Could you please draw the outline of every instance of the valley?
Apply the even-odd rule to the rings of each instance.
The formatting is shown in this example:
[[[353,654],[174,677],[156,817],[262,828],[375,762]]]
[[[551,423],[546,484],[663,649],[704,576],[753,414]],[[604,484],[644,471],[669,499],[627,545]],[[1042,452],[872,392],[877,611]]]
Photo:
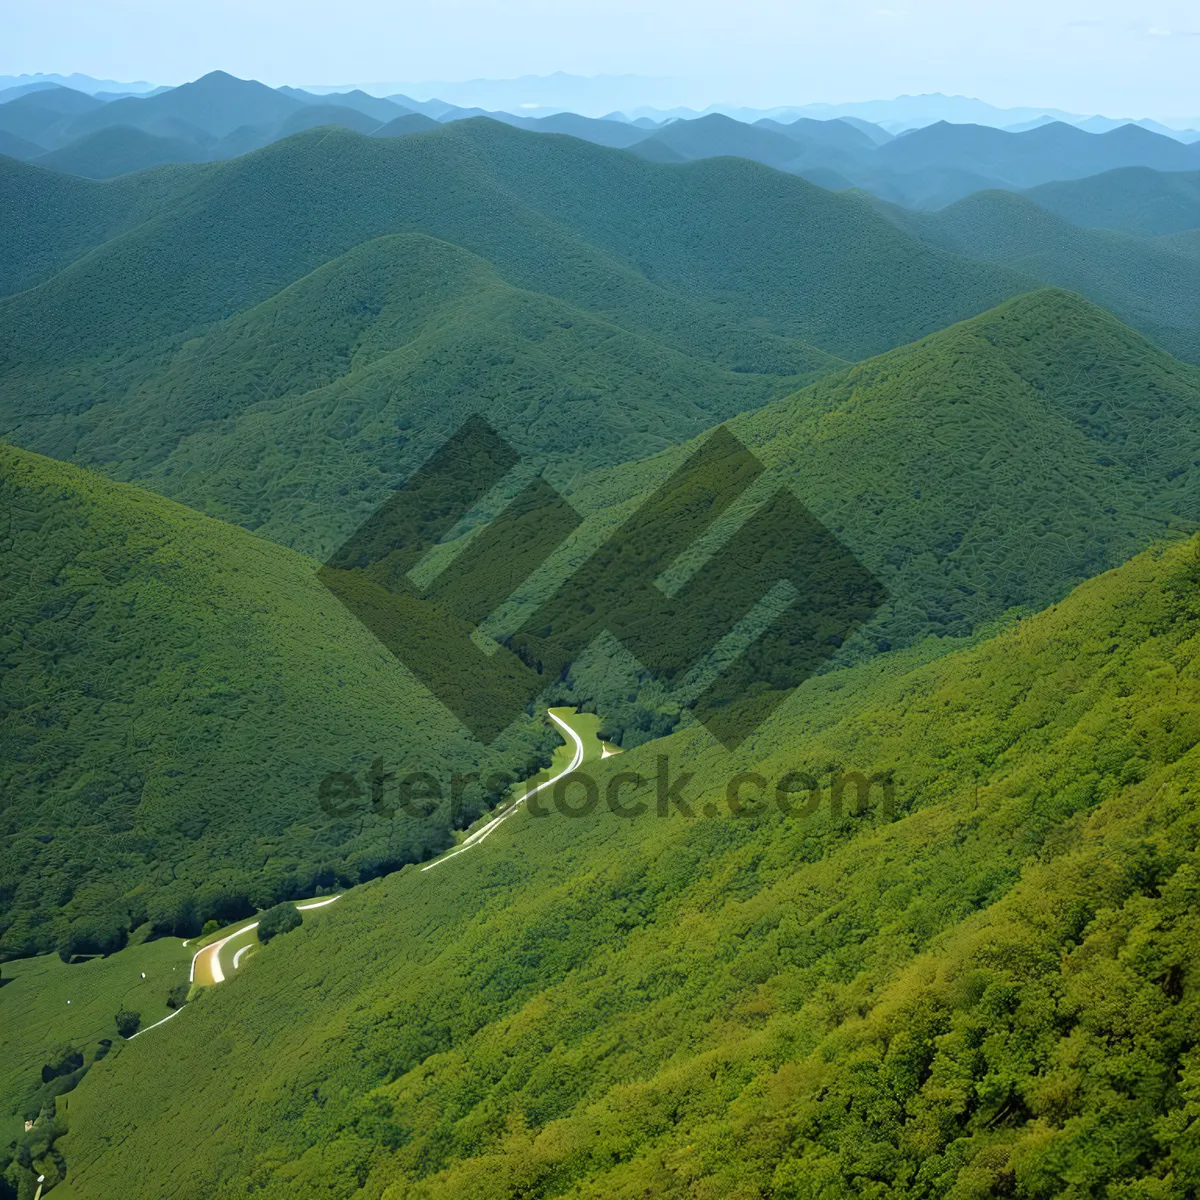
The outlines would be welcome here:
[[[1198,813],[1200,726],[1200,137],[1187,121],[997,107],[961,95],[783,106],[542,105],[544,93],[610,95],[642,77],[478,79],[445,97],[395,85],[277,86],[215,70],[168,87],[39,75],[0,87],[0,914],[0,1199],[344,1200],[726,1200],[1186,1200],[1200,1192]]]

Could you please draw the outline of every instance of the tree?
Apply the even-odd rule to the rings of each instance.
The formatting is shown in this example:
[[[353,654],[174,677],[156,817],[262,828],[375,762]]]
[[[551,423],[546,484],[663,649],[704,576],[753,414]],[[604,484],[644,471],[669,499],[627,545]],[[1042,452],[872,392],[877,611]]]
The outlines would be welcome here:
[[[124,1038],[129,1039],[136,1033],[140,1025],[140,1013],[121,1008],[115,1016],[115,1020],[118,1032]]]
[[[257,933],[259,941],[265,943],[277,934],[288,932],[302,924],[302,914],[290,903],[281,903],[267,910],[259,920]]]
[[[48,1062],[42,1066],[41,1075],[43,1084],[48,1083],[55,1078],[71,1074],[84,1064],[84,1057],[80,1051],[69,1045],[62,1045],[52,1052]]]
[[[186,983],[181,983],[169,989],[167,1000],[167,1006],[173,1010],[180,1008],[186,1003],[190,985]]]

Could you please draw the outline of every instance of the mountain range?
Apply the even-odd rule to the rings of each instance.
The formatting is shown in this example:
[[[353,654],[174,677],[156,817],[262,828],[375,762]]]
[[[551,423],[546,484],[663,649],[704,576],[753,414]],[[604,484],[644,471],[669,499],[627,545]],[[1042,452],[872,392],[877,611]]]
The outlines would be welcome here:
[[[411,867],[354,889],[323,914],[142,1042],[106,1057],[71,1096],[69,1125],[38,1158],[78,1196],[229,1195],[285,1196],[366,1189],[393,1196],[695,1194],[766,1196],[815,1177],[845,1192],[864,1177],[895,1192],[910,1178],[1031,1196],[1159,1178],[1163,1195],[1184,1196],[1198,1168],[1170,1131],[1187,1121],[1186,1099],[1170,1083],[1187,1070],[1196,1001],[1188,967],[1199,935],[1192,906],[1198,698],[1189,665],[1199,631],[1196,542],[1185,537],[1087,581],[1031,618],[1005,621],[941,654],[920,646],[809,680],[733,759],[687,727],[595,768],[601,789],[620,771],[650,811],[662,762],[687,765],[674,815],[631,822],[599,806],[587,821],[519,815],[482,846],[427,873]],[[855,494],[845,470],[872,441],[898,472],[865,469],[881,508],[908,494],[961,523],[953,545],[927,545],[901,511],[880,549],[904,528],[915,560],[953,556],[1004,586],[1009,558],[990,541],[995,525],[972,505],[979,484],[1010,479],[1046,549],[1032,558],[1055,570],[1055,543],[1085,547],[1087,531],[1036,527],[1048,509],[1009,467],[1051,412],[1042,478],[1056,487],[1172,487],[1170,460],[1144,457],[1149,422],[1195,422],[1194,392],[1178,406],[1129,408],[1147,361],[1195,390],[1197,371],[1173,367],[1109,318],[1068,296],[1043,292],[906,348],[748,421],[779,441],[774,464],[793,464],[798,446]],[[832,780],[854,770],[893,780],[894,792],[836,804]],[[1045,388],[1063,343],[1100,368],[1083,398],[1067,376]],[[777,808],[768,789],[798,770],[812,774],[807,804]],[[139,493],[59,469],[58,480],[139,505]],[[995,357],[982,387],[963,352],[968,339]],[[913,396],[926,396],[938,389],[925,428],[913,431]],[[736,810],[728,806],[730,770],[749,783]],[[926,436],[944,428],[952,439],[939,453]],[[895,448],[906,441],[925,454],[907,463]],[[181,1121],[192,1131],[186,1144],[166,1134]],[[846,507],[870,526],[860,493]],[[968,476],[954,469],[969,446]]]
[[[1092,131],[1031,116],[1026,131],[941,121],[898,133],[852,112],[654,120],[632,113],[490,112],[399,92],[278,90],[217,72],[153,96],[110,98],[40,79],[0,105],[0,917],[0,1198],[517,1200],[533,1197],[944,1200],[1190,1200],[1200,1192],[1200,851],[1200,148],[1134,124]],[[416,506],[423,556],[390,595],[379,581],[416,552],[385,519],[472,429],[507,448],[454,461],[454,484]],[[792,573],[791,617],[756,622],[779,589],[754,594],[737,624],[695,616],[703,602],[767,580],[778,562]],[[849,627],[821,623],[824,563],[794,545],[815,529],[848,578],[831,584],[857,604]],[[631,517],[673,505],[706,531],[687,545],[629,535]],[[686,689],[718,671],[717,717],[756,716],[734,746],[711,735]],[[486,683],[520,659],[541,693],[506,709]],[[423,667],[479,652],[450,705]],[[734,448],[747,489],[728,505],[712,447]],[[578,598],[589,644],[568,660],[553,645]],[[360,583],[378,621],[360,620],[330,577]],[[522,804],[510,784],[564,774]],[[688,668],[660,646],[685,630]]]
[[[418,101],[404,94],[380,99],[361,90],[315,94],[294,88],[275,89],[215,72],[195,82],[148,96],[107,100],[68,88],[41,86],[0,104],[0,153],[57,170],[101,179],[156,165],[219,160],[237,156],[311,127],[338,126],[380,136],[396,136],[430,126],[418,117],[443,123],[484,115],[535,132],[564,134],[629,151],[656,162],[673,163],[726,155],[749,158],[835,190],[859,187],[908,208],[935,209],[980,190],[1026,188],[1133,167],[1175,173],[1200,169],[1200,147],[1131,123],[1092,133],[1058,121],[1037,123],[1020,132],[942,121],[896,136],[856,117],[818,120],[790,113],[746,123],[717,113],[658,125],[644,118],[632,123],[620,113],[599,120],[572,113],[532,116],[455,107],[442,101]]]

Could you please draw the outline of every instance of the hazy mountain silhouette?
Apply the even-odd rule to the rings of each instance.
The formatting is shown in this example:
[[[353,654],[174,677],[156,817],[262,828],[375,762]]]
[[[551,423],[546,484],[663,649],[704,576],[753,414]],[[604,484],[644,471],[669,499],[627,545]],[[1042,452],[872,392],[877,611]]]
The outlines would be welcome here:
[[[1112,228],[1145,235],[1172,234],[1200,227],[1200,171],[1173,173],[1158,172],[1144,167],[1129,167],[1076,180],[1045,183],[1026,192],[1029,199],[1075,224],[1091,228]]]

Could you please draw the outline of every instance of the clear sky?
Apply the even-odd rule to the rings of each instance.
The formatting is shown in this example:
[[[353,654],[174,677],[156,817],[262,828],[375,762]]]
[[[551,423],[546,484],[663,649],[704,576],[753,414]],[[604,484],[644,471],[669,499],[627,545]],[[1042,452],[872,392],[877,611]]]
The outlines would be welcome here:
[[[703,105],[718,102],[756,105],[861,100],[932,91],[973,96],[1004,106],[1032,105],[1119,116],[1180,117],[1200,114],[1200,0],[724,0],[220,0],[0,0],[0,73],[77,71],[103,78],[179,83],[216,68],[276,85],[501,78],[558,71],[585,75],[630,73],[667,80],[648,101]]]

